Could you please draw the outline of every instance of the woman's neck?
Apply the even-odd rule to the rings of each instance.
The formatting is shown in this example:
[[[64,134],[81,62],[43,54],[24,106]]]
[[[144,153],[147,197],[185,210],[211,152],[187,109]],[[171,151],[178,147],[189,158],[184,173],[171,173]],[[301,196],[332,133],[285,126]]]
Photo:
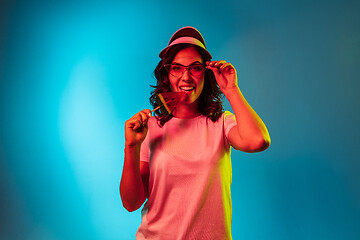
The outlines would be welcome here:
[[[173,112],[174,117],[184,119],[190,118],[194,118],[202,114],[200,112],[198,109],[198,102],[196,101],[193,103],[189,104],[179,103],[176,107]]]

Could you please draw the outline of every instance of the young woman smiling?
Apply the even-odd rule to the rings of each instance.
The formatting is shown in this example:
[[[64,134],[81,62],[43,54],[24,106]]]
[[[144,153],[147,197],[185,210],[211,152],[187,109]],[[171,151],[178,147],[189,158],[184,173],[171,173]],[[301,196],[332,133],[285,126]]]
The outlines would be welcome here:
[[[265,150],[270,144],[269,134],[263,122],[247,102],[238,87],[236,69],[227,61],[211,61],[211,54],[207,51],[204,40],[199,31],[192,27],[185,27],[177,31],[170,40],[168,45],[160,54],[161,60],[154,71],[157,83],[150,99],[151,104],[156,108],[156,94],[167,92],[186,92],[185,96],[170,115],[164,116],[159,110],[155,111],[155,116],[151,116],[151,109],[141,110],[125,123],[125,156],[120,188],[121,199],[125,208],[129,211],[133,211],[141,207],[146,202],[142,210],[142,222],[136,234],[136,239],[232,239],[231,230],[232,207],[230,190],[232,175],[230,153],[232,148],[247,152],[257,152]],[[223,93],[228,100],[234,113],[223,111],[221,99]]]

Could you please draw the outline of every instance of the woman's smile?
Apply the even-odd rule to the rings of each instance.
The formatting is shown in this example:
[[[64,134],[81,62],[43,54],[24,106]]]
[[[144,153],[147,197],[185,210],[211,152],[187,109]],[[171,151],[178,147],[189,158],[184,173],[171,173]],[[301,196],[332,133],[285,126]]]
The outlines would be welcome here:
[[[180,86],[179,89],[184,92],[189,93],[190,93],[196,88],[193,86]]]

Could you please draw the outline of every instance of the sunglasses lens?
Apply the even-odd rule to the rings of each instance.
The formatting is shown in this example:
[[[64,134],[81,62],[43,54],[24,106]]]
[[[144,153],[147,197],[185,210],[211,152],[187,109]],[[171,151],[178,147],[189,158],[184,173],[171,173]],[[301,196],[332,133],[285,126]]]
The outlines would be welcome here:
[[[202,74],[204,70],[204,66],[200,64],[196,64],[188,66],[185,66],[177,64],[168,64],[164,65],[165,69],[172,75],[176,77],[181,77],[188,68],[189,73],[194,76],[198,76]]]
[[[174,65],[176,64],[170,66],[170,71],[168,72],[174,76],[182,76],[182,75],[186,69],[185,67],[180,65]]]
[[[198,76],[202,74],[204,70],[204,66],[199,64],[191,66],[190,67],[190,73],[194,76]]]

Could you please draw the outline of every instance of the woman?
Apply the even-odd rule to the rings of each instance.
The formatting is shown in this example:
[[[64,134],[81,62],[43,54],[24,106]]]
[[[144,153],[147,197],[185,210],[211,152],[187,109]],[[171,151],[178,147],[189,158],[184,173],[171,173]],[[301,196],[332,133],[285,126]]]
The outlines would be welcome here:
[[[136,239],[231,239],[231,218],[232,212],[230,191],[231,179],[231,167],[230,152],[231,148],[247,152],[256,152],[264,150],[270,145],[270,138],[264,123],[246,101],[238,87],[236,69],[225,61],[210,61],[211,55],[207,50],[202,36],[195,28],[186,27],[177,31],[170,40],[168,45],[160,54],[161,60],[155,70],[157,83],[150,99],[151,103],[155,106],[155,95],[162,92],[186,92],[185,96],[169,116],[162,115],[160,111],[156,111],[156,117],[151,117],[151,110],[146,109],[136,114],[125,123],[125,155],[123,172],[120,187],[120,193],[124,207],[129,211],[137,210],[147,200],[142,210],[142,222],[136,234]],[[220,99],[223,93],[228,100],[235,114],[223,111]]]

